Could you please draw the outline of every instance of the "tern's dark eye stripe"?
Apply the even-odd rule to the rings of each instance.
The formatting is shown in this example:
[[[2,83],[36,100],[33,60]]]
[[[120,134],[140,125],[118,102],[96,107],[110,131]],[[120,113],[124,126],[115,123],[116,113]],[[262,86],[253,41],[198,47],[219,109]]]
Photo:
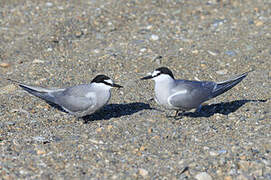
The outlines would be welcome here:
[[[158,73],[154,76],[152,77],[156,77],[160,75],[161,73],[160,72]]]

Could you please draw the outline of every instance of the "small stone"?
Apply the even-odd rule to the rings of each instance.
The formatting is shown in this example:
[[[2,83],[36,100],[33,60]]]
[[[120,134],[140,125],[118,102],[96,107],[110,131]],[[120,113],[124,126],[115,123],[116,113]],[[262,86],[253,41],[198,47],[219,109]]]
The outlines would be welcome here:
[[[52,48],[48,48],[47,51],[49,52],[53,50]]]
[[[152,29],[152,25],[149,25],[145,28],[149,30]]]
[[[216,151],[211,151],[209,152],[211,156],[218,156],[220,154]]]
[[[102,132],[102,128],[98,128],[97,127],[96,132]]]
[[[264,23],[261,21],[256,21],[255,24],[257,26],[262,26]]]
[[[207,68],[206,64],[201,64],[201,66],[200,64],[201,68],[206,69]]]
[[[212,178],[209,174],[205,172],[202,172],[198,174],[195,176],[195,179],[200,180],[212,180]]]
[[[16,123],[12,121],[9,121],[5,123],[8,125],[15,125]]]
[[[139,52],[144,52],[148,49],[145,48],[143,48],[139,50],[141,51]]]
[[[236,52],[234,51],[229,50],[225,52],[226,55],[231,56],[235,56],[236,54]]]
[[[146,178],[148,175],[148,171],[144,169],[140,168],[139,170],[139,174],[143,177]]]
[[[49,2],[47,2],[46,5],[48,7],[52,7],[53,5],[53,3]]]
[[[223,70],[216,71],[216,73],[220,75],[224,75],[227,74],[228,70],[227,69],[223,69]]]
[[[43,63],[44,63],[44,61],[39,59],[34,59],[33,62],[34,64]]]
[[[194,54],[198,54],[199,51],[197,50],[193,50],[192,53]]]
[[[104,144],[104,142],[102,141],[98,141],[94,139],[88,139],[91,143],[98,144]]]
[[[246,158],[246,156],[244,155],[242,156],[240,156],[241,161],[242,160],[245,160]]]
[[[1,62],[3,63],[0,63],[0,67],[5,68],[11,67],[10,66],[10,64],[5,62]]]
[[[108,125],[107,129],[110,131],[113,127],[112,125]]]
[[[142,151],[146,150],[145,149],[144,145],[143,147],[142,145],[139,150]]]
[[[76,37],[78,38],[82,36],[82,32],[81,31],[77,31],[75,34]]]
[[[45,137],[39,136],[35,136],[37,137],[33,137],[34,140],[40,142],[44,142],[46,140]]]
[[[151,40],[154,40],[155,41],[159,39],[159,36],[158,36],[154,34],[151,35]]]
[[[221,149],[223,150],[219,150],[218,153],[221,154],[226,154],[227,152],[227,150]]]
[[[217,56],[217,53],[216,53],[212,51],[208,50],[207,52],[211,55],[213,56]]]
[[[98,49],[94,49],[94,51],[93,49],[94,53],[98,54],[99,52],[100,54],[100,50]]]
[[[42,155],[46,153],[44,150],[40,149],[39,149],[35,152],[37,152],[37,155]]]

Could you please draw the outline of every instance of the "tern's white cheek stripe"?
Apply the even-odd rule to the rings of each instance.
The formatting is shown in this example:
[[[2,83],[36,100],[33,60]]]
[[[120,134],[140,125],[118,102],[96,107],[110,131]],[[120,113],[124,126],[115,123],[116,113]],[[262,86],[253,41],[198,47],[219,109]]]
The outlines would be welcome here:
[[[155,71],[152,73],[152,77],[154,77],[161,73],[160,71]]]
[[[106,82],[112,85],[113,83],[114,82],[110,79],[106,79],[108,80],[103,80]]]

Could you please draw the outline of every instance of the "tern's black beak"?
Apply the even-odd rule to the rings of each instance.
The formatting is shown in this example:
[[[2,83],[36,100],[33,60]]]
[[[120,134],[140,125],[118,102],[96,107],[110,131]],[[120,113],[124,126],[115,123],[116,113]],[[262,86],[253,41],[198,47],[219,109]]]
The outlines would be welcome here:
[[[113,87],[122,88],[123,88],[123,86],[113,83],[111,86]]]
[[[147,76],[144,77],[140,79],[143,80],[154,78],[153,77],[152,75],[151,75]]]

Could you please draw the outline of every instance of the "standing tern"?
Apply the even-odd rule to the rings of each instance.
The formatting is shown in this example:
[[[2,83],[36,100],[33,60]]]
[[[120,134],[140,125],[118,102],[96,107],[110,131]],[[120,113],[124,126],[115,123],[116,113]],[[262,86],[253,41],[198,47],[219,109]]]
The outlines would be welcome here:
[[[140,80],[151,79],[155,81],[155,99],[157,103],[163,106],[167,109],[171,109],[176,110],[175,119],[177,116],[179,111],[185,112],[186,111],[197,108],[198,110],[201,108],[201,104],[206,101],[210,99],[214,98],[223,93],[229,90],[243,80],[247,76],[250,71],[242,74],[234,78],[224,81],[220,82],[204,81],[193,81],[189,80],[175,79],[171,70],[166,67],[160,67],[155,70],[152,74],[142,78]]]
[[[107,104],[111,96],[110,88],[114,87],[121,88],[123,87],[114,83],[108,76],[104,75],[98,75],[88,84],[83,84],[75,86],[64,88],[46,88],[27,85],[13,80],[7,79],[18,84],[22,88],[31,94],[40,98],[50,103],[56,104],[69,113],[74,115],[77,117],[82,117],[91,114],[95,112]]]

